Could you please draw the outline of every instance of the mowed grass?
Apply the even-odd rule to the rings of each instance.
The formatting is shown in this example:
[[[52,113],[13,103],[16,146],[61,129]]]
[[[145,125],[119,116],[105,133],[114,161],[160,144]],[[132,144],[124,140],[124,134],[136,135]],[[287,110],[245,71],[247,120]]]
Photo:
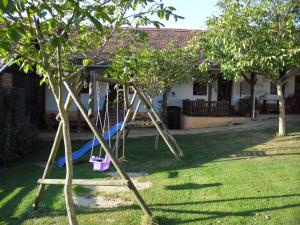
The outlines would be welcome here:
[[[150,175],[140,179],[152,182],[152,187],[140,192],[161,224],[241,224],[300,225],[300,125],[298,121],[287,125],[288,131],[288,137],[276,137],[276,123],[273,129],[245,131],[234,131],[205,134],[174,136],[186,154],[183,162],[177,163],[161,140],[159,152],[154,152],[154,137],[129,139],[126,144],[126,154],[128,162],[123,165],[126,171],[133,172],[146,172]],[[44,170],[36,164],[46,160],[51,146],[51,142],[41,142],[31,157],[26,158],[0,174],[0,224],[44,224],[67,224],[62,187],[54,186],[48,186],[42,196],[40,207],[36,212],[31,207],[36,191],[36,182]],[[137,204],[110,209],[96,209],[76,208],[79,223],[89,225],[98,224],[129,225],[141,224],[144,219],[143,214]],[[106,175],[91,171],[86,159],[74,166],[74,178],[105,178]],[[97,195],[97,193],[75,186],[73,191],[79,195]],[[64,169],[54,168],[50,177],[63,178],[65,173]],[[134,197],[130,194],[111,194],[110,197]],[[74,149],[81,146],[84,142],[74,142]]]

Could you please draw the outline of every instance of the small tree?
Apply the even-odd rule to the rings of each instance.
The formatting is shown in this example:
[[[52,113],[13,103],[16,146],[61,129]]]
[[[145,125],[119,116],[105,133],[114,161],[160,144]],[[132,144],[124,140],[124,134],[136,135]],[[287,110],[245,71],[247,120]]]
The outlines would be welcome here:
[[[42,81],[47,83],[55,99],[56,103],[63,126],[63,133],[66,161],[66,181],[64,191],[66,202],[66,207],[70,224],[78,224],[74,209],[71,190],[73,171],[71,155],[72,151],[69,128],[68,111],[64,108],[63,95],[63,80],[72,79],[79,76],[86,66],[96,61],[107,42],[115,33],[120,32],[120,27],[124,25],[131,26],[135,26],[153,24],[160,27],[161,22],[149,18],[148,14],[155,14],[161,19],[172,16],[176,19],[179,17],[173,13],[175,9],[172,7],[166,7],[158,0],[91,0],[87,1],[77,0],[52,0],[48,1],[40,0],[2,0],[0,3],[0,53],[4,59],[16,58],[15,62],[26,72],[29,70],[36,70]],[[73,54],[80,54],[84,57],[82,65],[75,64],[73,58]],[[96,50],[94,57],[87,54],[89,50]],[[78,79],[73,80],[75,87]]]
[[[239,79],[246,73],[256,73],[269,79],[277,85],[277,91],[279,99],[279,129],[278,133],[281,135],[286,135],[285,126],[285,114],[284,99],[282,89],[288,78],[294,75],[295,68],[300,65],[300,44],[297,36],[299,33],[299,1],[271,0],[242,0],[238,1],[224,0],[220,0],[218,4],[221,14],[208,20],[208,30],[198,43],[198,47],[206,60],[200,68],[207,71],[211,62],[217,62],[224,77],[228,79]]]
[[[109,73],[116,77],[124,77],[128,80],[133,79],[138,82],[140,86],[144,88],[147,93],[151,95],[163,94],[162,107],[163,110],[162,115],[163,119],[166,123],[167,114],[168,97],[172,87],[176,86],[176,85],[192,81],[194,78],[203,81],[208,79],[208,76],[199,76],[198,63],[199,63],[198,58],[195,54],[191,54],[188,48],[182,47],[176,47],[175,43],[170,42],[168,46],[164,49],[156,49],[149,45],[150,44],[146,41],[141,45],[137,45],[133,42],[126,48],[120,49],[113,58],[112,70]]]

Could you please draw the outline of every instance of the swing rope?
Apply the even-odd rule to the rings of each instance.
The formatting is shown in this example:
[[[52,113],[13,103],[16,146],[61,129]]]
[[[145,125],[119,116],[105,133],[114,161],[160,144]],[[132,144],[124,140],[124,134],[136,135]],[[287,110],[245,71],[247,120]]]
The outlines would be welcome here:
[[[103,134],[107,128],[108,131],[110,130],[110,125],[109,104],[109,96],[110,92],[109,83],[107,83],[106,90],[106,101],[104,117],[103,122],[102,122],[100,106],[100,93],[101,91],[99,82],[95,80],[95,74],[94,77],[94,81],[96,84],[96,90],[97,112],[96,119],[95,123],[97,127],[100,125],[100,129],[102,133]],[[119,119],[119,107],[120,103],[119,98],[120,98],[120,94],[123,90],[124,102],[125,100],[125,87],[121,90],[118,85],[115,85],[114,89],[116,90],[116,116],[117,114],[116,122],[118,125],[120,121],[121,122]],[[119,136],[120,132],[118,129],[116,132],[116,158],[119,158]],[[125,131],[124,129],[122,135],[123,135],[122,140],[122,154],[121,158],[125,158]],[[94,135],[93,139],[91,152],[90,154],[90,158],[94,157],[94,145],[96,140],[96,136]],[[112,133],[108,132],[108,140],[109,145],[111,148],[111,134]],[[102,146],[100,145],[98,158],[101,158],[102,152]],[[125,104],[122,105],[124,106],[123,113],[123,121],[125,117]]]
[[[98,80],[96,83],[96,90],[97,104],[97,108],[96,123],[95,122],[96,127],[98,127],[98,123],[100,123],[100,128],[103,134],[103,127],[101,119],[100,110],[100,86]],[[93,156],[95,140],[96,140],[96,136],[94,134],[93,140],[91,153],[90,154],[90,159]],[[95,82],[95,73],[93,78],[94,84]],[[102,149],[100,148],[99,158],[101,155],[101,151]]]
[[[96,125],[97,127],[99,123],[100,125],[100,129],[102,133],[102,135],[105,131],[106,126],[107,124],[107,130],[111,129],[110,128],[109,115],[108,109],[109,91],[109,84],[107,84],[106,93],[106,109],[104,115],[104,119],[102,123],[102,121],[100,107],[100,91],[101,91],[99,82],[97,80],[96,82],[96,87],[97,105],[97,112],[96,121]],[[93,140],[91,154],[90,153],[90,158],[94,156],[93,154],[94,150],[94,146],[96,138],[96,137],[94,134]],[[102,152],[102,146],[100,145],[98,158],[101,158]],[[111,141],[110,132],[109,134],[109,144],[111,148]],[[95,81],[95,74],[94,76],[94,83]]]
[[[110,128],[110,124],[109,109],[109,95],[110,91],[109,87],[109,83],[107,83],[106,94],[106,110],[105,115],[106,113],[105,117],[107,118],[107,130],[111,129]],[[109,131],[109,146],[111,149],[111,136]]]

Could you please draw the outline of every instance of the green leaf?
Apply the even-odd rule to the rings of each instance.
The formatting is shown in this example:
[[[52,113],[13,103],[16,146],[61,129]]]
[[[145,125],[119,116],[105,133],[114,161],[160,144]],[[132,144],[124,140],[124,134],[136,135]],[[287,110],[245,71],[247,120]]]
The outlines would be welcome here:
[[[1,7],[2,5],[1,9],[2,7],[5,8],[8,4],[8,0],[1,0]]]
[[[54,37],[51,41],[51,45],[53,48],[57,48],[61,43],[61,41],[59,37]]]
[[[8,30],[7,32],[8,36],[15,42],[18,42],[19,41],[21,37],[18,31],[16,30],[18,29],[10,29],[12,30]]]
[[[98,19],[97,19],[89,13],[87,13],[87,16],[90,20],[95,26],[97,29],[97,30],[102,31],[103,30],[103,26],[99,21]]]
[[[30,66],[29,65],[24,63],[24,66],[23,64],[22,68],[25,73],[29,73],[28,72],[30,68]]]
[[[92,64],[93,61],[90,59],[84,59],[82,62],[82,63],[84,66],[88,66]]]

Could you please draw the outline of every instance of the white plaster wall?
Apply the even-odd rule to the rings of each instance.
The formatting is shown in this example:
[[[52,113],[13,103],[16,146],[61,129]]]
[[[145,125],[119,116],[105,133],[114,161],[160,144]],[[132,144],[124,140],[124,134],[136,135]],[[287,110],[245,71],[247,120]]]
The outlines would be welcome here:
[[[182,107],[182,101],[186,99],[194,100],[201,99],[207,100],[209,95],[193,95],[193,82],[188,82],[188,83],[176,86],[171,89],[168,100],[168,106],[177,106]],[[259,76],[256,86],[256,96],[258,99],[261,98],[273,100],[278,99],[277,95],[270,95],[270,80],[266,79]],[[237,106],[241,97],[248,97],[246,96],[240,96],[240,83],[243,80],[239,81],[233,82],[232,89],[231,105]],[[51,92],[46,87],[46,112],[53,112],[57,111],[56,104],[53,97]],[[295,77],[291,77],[286,84],[285,89],[286,97],[294,95],[295,87]],[[105,100],[106,93],[107,83],[99,82],[100,92],[99,98],[100,110],[101,110]],[[157,111],[162,111],[162,95],[158,95],[153,98],[153,102],[154,106]],[[217,97],[218,87],[216,80],[213,85],[212,92],[212,101],[217,101]],[[85,107],[87,107],[88,101],[88,94],[82,92],[81,99]],[[97,111],[97,106],[96,89],[95,91],[94,106],[94,110]],[[74,103],[69,110],[71,111],[78,111]],[[146,111],[143,105],[142,105],[139,112],[144,112]],[[67,95],[64,91],[64,100]],[[135,105],[136,105],[138,101],[135,101]],[[93,87],[96,88],[96,83]]]
[[[237,82],[233,82],[232,85],[231,101],[231,105],[236,106],[239,104],[240,94],[240,85],[241,81],[235,81]]]
[[[285,97],[292,97],[295,93],[295,76],[293,77],[291,77],[287,82],[285,85]]]
[[[257,99],[259,99],[264,100],[262,99],[271,100],[277,100],[278,98],[277,94],[270,94],[270,86],[271,81],[258,75],[258,79],[256,85],[256,95]],[[241,97],[240,88],[240,83],[244,80],[240,80],[233,83],[232,90],[232,96],[231,100],[233,105],[237,106],[240,98],[245,98],[250,97],[250,92],[249,95],[242,95]],[[286,98],[294,95],[295,89],[295,77],[291,77],[287,82],[285,86],[285,96]]]
[[[169,93],[168,104],[170,106],[177,106],[182,107],[182,101],[186,99],[195,100],[199,99],[208,100],[208,85],[207,88],[207,95],[193,95],[193,82],[188,82],[188,83],[176,86],[173,88],[171,90],[170,95]],[[213,85],[212,92],[212,101],[216,101],[217,99],[217,83],[216,81]]]

